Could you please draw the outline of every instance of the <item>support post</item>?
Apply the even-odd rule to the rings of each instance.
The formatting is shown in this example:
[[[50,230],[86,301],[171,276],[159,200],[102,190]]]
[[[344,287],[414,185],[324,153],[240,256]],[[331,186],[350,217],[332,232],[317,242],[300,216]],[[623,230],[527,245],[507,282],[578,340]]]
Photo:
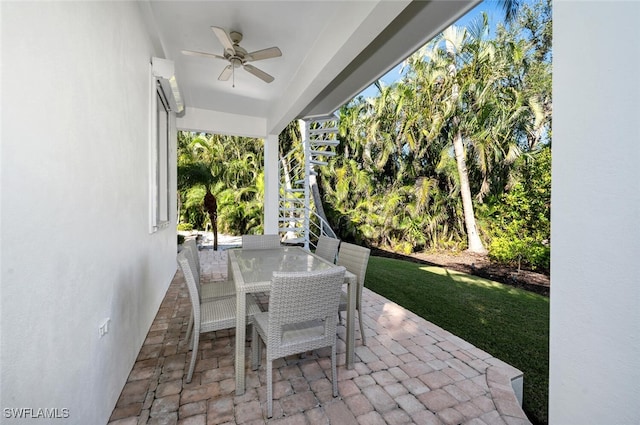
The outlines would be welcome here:
[[[278,135],[269,134],[264,140],[264,224],[264,234],[278,234],[278,206],[279,192],[278,159]]]
[[[310,204],[309,181],[311,170],[310,157],[309,121],[299,120],[299,123],[304,152],[304,165],[305,169],[304,174],[304,224],[303,226],[304,230],[304,245],[305,249],[309,250],[309,246],[310,234],[309,230],[310,224]]]

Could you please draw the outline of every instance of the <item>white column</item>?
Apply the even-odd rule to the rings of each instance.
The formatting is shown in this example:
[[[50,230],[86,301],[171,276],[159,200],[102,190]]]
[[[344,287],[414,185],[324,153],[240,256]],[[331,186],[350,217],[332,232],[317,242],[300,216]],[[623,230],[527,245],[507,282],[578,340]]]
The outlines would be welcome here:
[[[639,2],[619,1],[595,2],[553,1],[553,123],[551,292],[549,414],[549,424],[640,424],[640,370],[638,363],[640,352],[640,286],[637,279],[640,274],[640,226],[638,222],[640,207],[640,150],[638,125],[640,88],[638,73],[640,66],[640,37],[637,28],[640,6]],[[594,52],[605,52],[608,60]]]
[[[279,195],[278,156],[278,135],[269,134],[264,140],[264,197],[264,234],[278,234],[278,199]]]
[[[309,233],[310,225],[310,187],[311,165],[310,161],[311,159],[309,133],[309,121],[299,120],[299,126],[301,134],[301,138],[303,143],[304,157],[304,209],[304,241],[305,249],[309,250],[310,231]]]

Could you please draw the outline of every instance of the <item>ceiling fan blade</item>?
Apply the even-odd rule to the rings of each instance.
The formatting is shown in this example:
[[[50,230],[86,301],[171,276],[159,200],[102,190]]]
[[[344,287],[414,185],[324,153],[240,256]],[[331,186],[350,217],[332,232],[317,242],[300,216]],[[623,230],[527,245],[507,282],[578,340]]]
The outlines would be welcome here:
[[[232,74],[233,69],[233,65],[229,65],[225,67],[222,72],[218,78],[218,80],[223,81],[227,81],[230,77]]]
[[[224,48],[226,53],[227,52],[232,55],[235,55],[235,49],[232,41],[228,33],[223,29],[219,27],[213,26],[211,28],[214,33]]]
[[[190,56],[203,57],[207,58],[226,59],[222,56],[218,55],[209,53],[195,51],[185,50],[180,51],[185,55]]]
[[[278,57],[282,56],[282,53],[278,47],[272,47],[248,53],[245,57],[247,61],[255,61]]]
[[[267,83],[271,83],[274,79],[274,77],[259,69],[249,64],[247,64],[243,66],[245,70],[257,77],[261,79]]]

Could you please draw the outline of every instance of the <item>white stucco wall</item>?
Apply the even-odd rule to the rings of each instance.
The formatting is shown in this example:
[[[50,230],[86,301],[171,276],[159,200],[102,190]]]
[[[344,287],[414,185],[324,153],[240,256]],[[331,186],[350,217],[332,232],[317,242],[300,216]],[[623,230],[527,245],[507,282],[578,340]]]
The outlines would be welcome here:
[[[175,270],[176,237],[174,216],[168,228],[153,235],[148,234],[149,173],[149,62],[154,53],[135,2],[1,2],[1,174],[1,235],[0,408],[67,408],[70,416],[60,424],[106,424]],[[100,339],[98,326],[107,317],[111,319],[110,332]],[[13,423],[2,409],[0,423]],[[19,420],[15,423],[49,423],[41,420]],[[170,206],[175,211],[175,181]],[[175,164],[175,140],[170,152]]]
[[[554,81],[552,224],[552,273],[550,355],[550,425],[624,424],[640,424],[640,226],[640,60],[640,36],[637,25],[640,14],[640,3],[624,1],[585,2],[581,1],[554,1]]]

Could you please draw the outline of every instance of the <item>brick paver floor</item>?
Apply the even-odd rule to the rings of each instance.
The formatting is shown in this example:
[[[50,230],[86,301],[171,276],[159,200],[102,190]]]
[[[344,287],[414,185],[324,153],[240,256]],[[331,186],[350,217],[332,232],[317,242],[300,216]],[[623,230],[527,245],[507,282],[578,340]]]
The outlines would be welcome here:
[[[185,339],[190,313],[188,291],[182,275],[178,270],[167,292],[110,418],[109,425],[171,424],[192,425],[235,424],[364,424],[464,424],[475,425],[530,424],[519,405],[511,385],[511,379],[522,376],[518,370],[366,288],[363,293],[363,310],[368,346],[362,346],[357,325],[355,367],[351,371],[345,368],[345,329],[342,323],[338,328],[338,398],[332,395],[329,351],[323,350],[279,360],[274,365],[274,414],[272,419],[266,419],[266,382],[264,365],[256,371],[251,371],[249,358],[250,342],[247,342],[246,377],[246,394],[235,396],[234,363],[234,329],[202,334],[198,349],[199,353],[192,382],[185,382],[190,359],[189,345]],[[226,278],[226,251],[204,250],[200,252],[203,279],[217,280]]]

